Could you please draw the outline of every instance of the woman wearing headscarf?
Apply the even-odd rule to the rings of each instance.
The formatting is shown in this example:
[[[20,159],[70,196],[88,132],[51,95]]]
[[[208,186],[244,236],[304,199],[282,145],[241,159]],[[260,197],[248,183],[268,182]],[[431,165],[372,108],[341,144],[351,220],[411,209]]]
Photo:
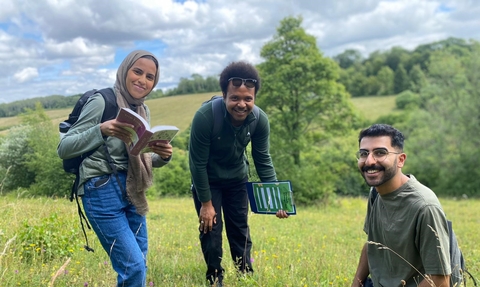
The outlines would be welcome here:
[[[145,216],[148,211],[148,205],[145,192],[152,184],[152,167],[161,167],[170,161],[173,147],[169,144],[159,143],[152,148],[153,153],[144,153],[137,156],[130,156],[126,145],[130,140],[130,133],[124,128],[132,126],[113,119],[102,123],[101,119],[105,106],[105,100],[101,94],[94,94],[86,103],[78,120],[60,141],[57,152],[61,158],[71,158],[95,149],[95,152],[83,161],[80,167],[80,179],[77,194],[81,197],[85,213],[100,242],[110,258],[113,268],[117,273],[117,286],[146,286],[146,258],[148,247],[147,229]],[[150,118],[149,108],[144,104],[145,98],[159,81],[159,64],[154,55],[146,51],[137,50],[130,53],[123,61],[118,69],[114,88],[118,108],[130,108],[149,122]],[[114,172],[109,162],[109,157],[113,163]]]

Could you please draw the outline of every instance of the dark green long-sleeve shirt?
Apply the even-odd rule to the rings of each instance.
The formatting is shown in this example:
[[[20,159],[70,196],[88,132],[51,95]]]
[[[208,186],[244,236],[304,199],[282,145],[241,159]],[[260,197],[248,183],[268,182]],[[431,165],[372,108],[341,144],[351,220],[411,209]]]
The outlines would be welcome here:
[[[189,146],[189,162],[192,179],[200,201],[205,202],[211,200],[210,184],[215,185],[239,184],[247,177],[248,169],[245,153],[245,148],[251,140],[252,154],[257,173],[261,181],[276,181],[277,179],[271,157],[269,153],[269,138],[270,128],[267,115],[260,108],[259,119],[254,134],[250,137],[250,128],[249,123],[255,120],[255,116],[252,112],[248,115],[243,125],[239,127],[234,127],[231,123],[224,103],[222,106],[224,116],[222,128],[219,135],[212,139],[212,135],[214,120],[212,109],[212,104],[211,102],[199,108],[194,117],[192,122]]]

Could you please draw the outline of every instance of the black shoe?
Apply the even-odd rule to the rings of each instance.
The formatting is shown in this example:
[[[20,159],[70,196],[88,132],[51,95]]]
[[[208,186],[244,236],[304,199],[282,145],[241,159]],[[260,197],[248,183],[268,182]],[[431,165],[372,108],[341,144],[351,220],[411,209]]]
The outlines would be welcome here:
[[[215,277],[217,278],[212,279],[214,278],[209,279],[210,283],[210,286],[213,287],[223,287],[223,277]]]

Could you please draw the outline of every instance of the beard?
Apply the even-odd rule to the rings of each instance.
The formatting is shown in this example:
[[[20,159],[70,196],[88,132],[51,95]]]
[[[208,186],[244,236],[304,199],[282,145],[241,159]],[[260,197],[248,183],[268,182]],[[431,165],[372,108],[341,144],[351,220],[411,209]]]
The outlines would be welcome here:
[[[361,174],[367,184],[370,186],[376,187],[381,185],[387,182],[395,176],[397,172],[397,160],[396,158],[392,166],[386,168],[386,167],[379,165],[377,165],[365,166],[361,168]],[[374,170],[383,171],[383,175],[381,177],[371,178],[365,176],[365,173],[369,170]]]

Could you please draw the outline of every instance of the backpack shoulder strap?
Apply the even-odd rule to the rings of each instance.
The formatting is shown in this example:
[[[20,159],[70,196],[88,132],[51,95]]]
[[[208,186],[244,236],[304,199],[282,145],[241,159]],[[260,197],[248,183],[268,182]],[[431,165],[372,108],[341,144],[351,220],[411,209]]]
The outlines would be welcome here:
[[[378,195],[378,193],[375,188],[376,187],[371,187],[370,192],[371,190],[371,196],[370,201],[371,199],[371,204],[373,205]]]
[[[258,106],[254,105],[253,111],[252,111],[255,117],[255,119],[254,121],[250,123],[250,133],[252,137],[255,132],[256,127],[259,121],[260,113]]]
[[[214,120],[213,128],[212,133],[212,138],[215,138],[220,132],[223,126],[224,115],[223,112],[222,107],[223,101],[221,96],[213,96],[211,100],[212,104],[212,109]]]
[[[77,121],[79,117],[83,107],[88,100],[93,94],[97,92],[97,90],[93,89],[86,92],[79,98],[74,107],[69,115],[68,119],[64,122],[70,123],[68,124],[72,125]]]
[[[103,97],[105,102],[105,109],[104,109],[102,117],[101,122],[104,122],[113,119],[117,116],[118,111],[118,107],[116,99],[116,96],[112,88],[103,88],[105,89],[97,90],[96,93],[100,93]]]

